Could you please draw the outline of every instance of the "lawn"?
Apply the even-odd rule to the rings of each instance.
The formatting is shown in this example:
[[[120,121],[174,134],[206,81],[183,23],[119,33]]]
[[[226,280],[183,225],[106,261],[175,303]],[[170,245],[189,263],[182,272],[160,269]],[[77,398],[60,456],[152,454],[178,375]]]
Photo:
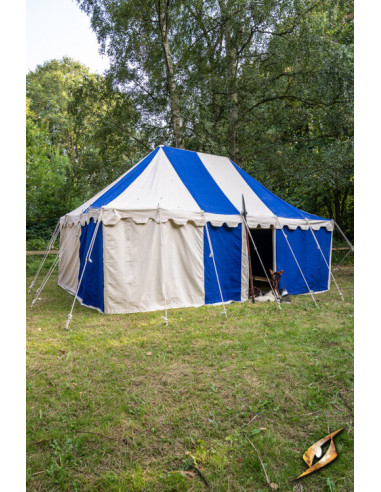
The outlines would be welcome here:
[[[69,332],[64,329],[73,298],[57,286],[57,276],[53,275],[37,304],[27,311],[27,490],[195,491],[207,489],[203,476],[213,491],[269,491],[260,457],[271,481],[282,491],[351,491],[353,487],[353,267],[345,264],[336,273],[345,298],[342,303],[334,285],[329,293],[317,295],[318,309],[308,295],[295,297],[279,311],[275,304],[232,303],[228,307],[228,319],[221,316],[221,306],[212,306],[169,311],[169,327],[164,326],[161,312],[122,315],[104,315],[76,304]],[[341,427],[345,429],[334,439],[340,457],[327,467],[297,482],[289,481],[307,469],[301,456],[314,442]],[[35,258],[28,263],[28,286],[31,281]],[[31,294],[26,297],[30,306]]]

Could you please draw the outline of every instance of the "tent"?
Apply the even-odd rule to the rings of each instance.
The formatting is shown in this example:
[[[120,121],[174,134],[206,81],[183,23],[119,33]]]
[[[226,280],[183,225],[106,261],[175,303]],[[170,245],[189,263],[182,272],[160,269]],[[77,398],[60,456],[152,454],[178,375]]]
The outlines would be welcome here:
[[[249,255],[251,256],[254,275],[264,277],[268,269],[285,270],[279,285],[292,294],[316,293],[328,290],[330,286],[330,276],[333,221],[304,212],[287,203],[272,193],[228,158],[163,146],[159,146],[122,176],[81,206],[60,219],[59,286],[77,297],[82,304],[105,313],[131,313],[247,300],[249,288]],[[242,214],[243,198],[245,203],[247,215]],[[249,232],[252,243],[246,241]],[[251,244],[256,248],[250,252]]]

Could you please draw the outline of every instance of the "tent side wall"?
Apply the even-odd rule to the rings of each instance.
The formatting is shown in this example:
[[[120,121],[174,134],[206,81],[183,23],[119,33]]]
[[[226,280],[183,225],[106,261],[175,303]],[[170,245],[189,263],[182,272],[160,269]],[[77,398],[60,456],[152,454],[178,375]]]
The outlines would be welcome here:
[[[330,275],[326,264],[322,256],[322,252],[330,267],[332,240],[332,232],[322,227],[314,233],[321,249],[319,250],[311,230],[302,230],[298,228],[294,230],[286,228],[283,229],[298,262],[310,288],[314,292],[320,292],[329,290],[329,281]],[[309,292],[305,282],[301,274],[284,236],[282,230],[276,230],[276,269],[285,271],[278,286],[282,289],[285,288],[293,295],[304,294]]]
[[[116,225],[103,227],[104,241],[104,277],[105,313],[110,314],[164,310],[166,300],[167,308],[196,307],[204,305],[203,232],[203,228],[191,222],[179,226],[170,220],[161,224],[163,245],[161,243],[160,224],[151,219],[141,225],[129,219],[119,221]]]
[[[80,239],[80,233],[77,226],[73,225],[60,225],[60,249],[62,252],[59,263],[58,281],[58,285],[70,293],[75,294],[78,284],[78,277],[80,265],[79,255]]]
[[[91,259],[87,264],[78,293],[79,300],[85,305],[107,313],[127,313],[160,310],[166,308],[177,308],[221,303],[221,297],[206,229],[191,222],[180,226],[169,220],[161,224],[163,240],[162,247],[160,233],[160,224],[153,220],[140,225],[128,218],[112,226],[100,225],[94,243]],[[213,226],[207,223],[224,302],[248,300],[248,254],[244,227]],[[329,272],[321,253],[330,265],[333,233],[323,228],[314,232],[321,249],[317,245],[311,230],[283,229],[312,292],[321,292],[329,289]],[[59,267],[59,285],[71,293],[75,293],[86,261],[86,257],[96,226],[92,219],[87,225],[80,227],[61,226],[61,247],[63,251]],[[309,292],[281,229],[274,232],[276,240],[275,251],[276,269],[285,271],[280,283],[280,288],[285,288],[293,295]]]

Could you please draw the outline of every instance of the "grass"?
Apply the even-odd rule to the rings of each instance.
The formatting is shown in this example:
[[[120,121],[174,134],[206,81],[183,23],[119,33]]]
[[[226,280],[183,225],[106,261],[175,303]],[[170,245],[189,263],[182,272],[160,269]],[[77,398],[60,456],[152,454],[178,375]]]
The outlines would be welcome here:
[[[106,316],[77,304],[69,332],[63,330],[73,298],[57,286],[57,276],[52,277],[40,300],[27,314],[27,490],[184,491],[206,490],[206,486],[194,469],[195,462],[213,491],[264,491],[269,489],[257,454],[246,437],[251,440],[262,458],[271,482],[277,484],[280,491],[350,491],[353,487],[353,266],[340,267],[336,275],[345,297],[343,303],[335,289],[317,296],[319,308],[314,307],[310,296],[297,296],[280,311],[272,304],[233,303],[228,306],[228,320],[221,316],[221,307],[210,306],[169,311],[169,327],[162,325],[161,312]],[[340,427],[345,429],[335,440],[339,456],[332,464],[298,482],[289,482],[306,469],[301,455],[316,441]],[[36,258],[31,257],[27,265],[29,283],[35,268]]]

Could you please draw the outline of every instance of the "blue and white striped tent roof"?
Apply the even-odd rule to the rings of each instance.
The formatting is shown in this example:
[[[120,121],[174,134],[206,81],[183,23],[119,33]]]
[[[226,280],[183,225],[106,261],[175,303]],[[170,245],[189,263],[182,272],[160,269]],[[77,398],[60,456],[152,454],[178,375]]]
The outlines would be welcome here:
[[[75,222],[87,223],[91,217],[98,217],[101,210],[103,223],[107,225],[116,224],[121,218],[130,218],[138,223],[143,223],[150,219],[157,220],[157,209],[161,210],[161,221],[172,220],[178,224],[184,224],[189,221],[202,225],[209,221],[216,226],[226,224],[232,227],[242,223],[242,196],[244,196],[249,227],[280,228],[287,225],[289,229],[313,227],[316,231],[322,227],[332,231],[333,221],[304,212],[289,204],[275,195],[226,157],[178,149],[166,146],[160,146],[153,151],[127,172],[84,204],[61,219],[66,223]]]

